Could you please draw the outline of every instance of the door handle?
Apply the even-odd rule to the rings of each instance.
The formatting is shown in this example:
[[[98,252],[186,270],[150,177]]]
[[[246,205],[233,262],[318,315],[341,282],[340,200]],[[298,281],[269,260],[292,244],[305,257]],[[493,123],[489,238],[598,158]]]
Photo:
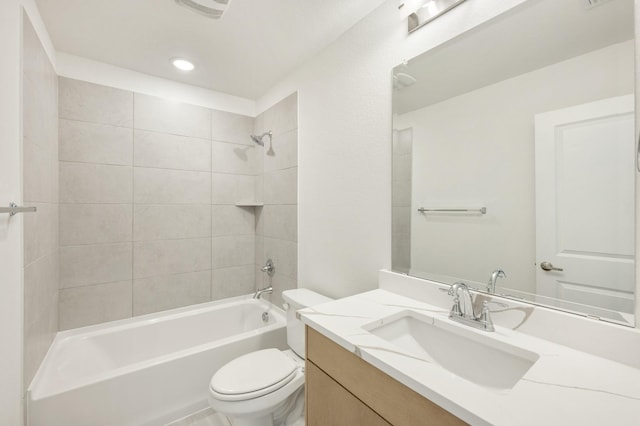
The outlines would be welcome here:
[[[563,268],[557,268],[553,266],[553,264],[547,261],[543,261],[540,265],[541,269],[542,269],[545,271],[563,271]]]

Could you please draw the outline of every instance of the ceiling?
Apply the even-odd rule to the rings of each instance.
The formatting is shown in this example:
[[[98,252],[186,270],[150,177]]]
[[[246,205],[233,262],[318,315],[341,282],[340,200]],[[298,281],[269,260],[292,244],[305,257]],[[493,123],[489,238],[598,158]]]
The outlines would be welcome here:
[[[256,99],[297,67],[336,39],[385,0],[233,0],[220,20],[212,20],[177,5],[174,0],[37,0],[38,7],[56,50],[144,73],[243,97]],[[196,69],[190,73],[178,72],[170,63],[170,58],[183,57],[196,63]]]
[[[418,109],[497,82],[617,43],[634,39],[634,0],[618,0],[606,2],[591,9],[585,9],[583,1],[535,0],[526,3],[446,43],[411,60],[408,64],[397,66],[395,72],[407,73],[418,79],[415,84],[394,92],[394,112],[400,114]]]

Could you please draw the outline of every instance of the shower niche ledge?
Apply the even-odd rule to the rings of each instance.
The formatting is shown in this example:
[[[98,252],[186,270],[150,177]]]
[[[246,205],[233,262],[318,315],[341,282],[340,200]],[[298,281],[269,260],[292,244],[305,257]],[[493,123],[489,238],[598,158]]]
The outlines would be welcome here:
[[[260,207],[264,206],[264,203],[263,202],[253,201],[244,201],[240,202],[236,202],[235,205],[235,206],[240,207]]]

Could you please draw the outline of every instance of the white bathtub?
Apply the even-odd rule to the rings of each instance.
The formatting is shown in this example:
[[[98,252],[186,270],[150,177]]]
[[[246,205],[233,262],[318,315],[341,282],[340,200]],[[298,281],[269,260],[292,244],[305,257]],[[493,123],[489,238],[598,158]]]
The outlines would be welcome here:
[[[286,348],[286,321],[283,311],[264,301],[256,301],[247,296],[234,298],[58,333],[49,351],[28,390],[27,413],[28,426],[93,426],[162,425],[208,406],[207,400],[208,384],[213,373],[228,361],[244,353],[268,347]],[[264,312],[269,312],[269,320],[265,324],[261,318]]]

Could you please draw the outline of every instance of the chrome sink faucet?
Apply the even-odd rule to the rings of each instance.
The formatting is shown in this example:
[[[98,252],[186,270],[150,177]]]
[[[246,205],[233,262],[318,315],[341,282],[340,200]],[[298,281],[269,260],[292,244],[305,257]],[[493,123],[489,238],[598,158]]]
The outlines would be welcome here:
[[[499,269],[495,269],[492,273],[488,282],[487,287],[487,292],[491,294],[495,293],[496,282],[498,278],[506,278],[506,274],[503,270]]]
[[[449,314],[449,318],[457,322],[479,329],[490,332],[495,331],[493,323],[491,319],[487,301],[484,301],[482,309],[479,315],[476,315],[474,308],[474,301],[467,285],[462,282],[456,282],[449,289],[448,294],[454,297],[454,303]]]

